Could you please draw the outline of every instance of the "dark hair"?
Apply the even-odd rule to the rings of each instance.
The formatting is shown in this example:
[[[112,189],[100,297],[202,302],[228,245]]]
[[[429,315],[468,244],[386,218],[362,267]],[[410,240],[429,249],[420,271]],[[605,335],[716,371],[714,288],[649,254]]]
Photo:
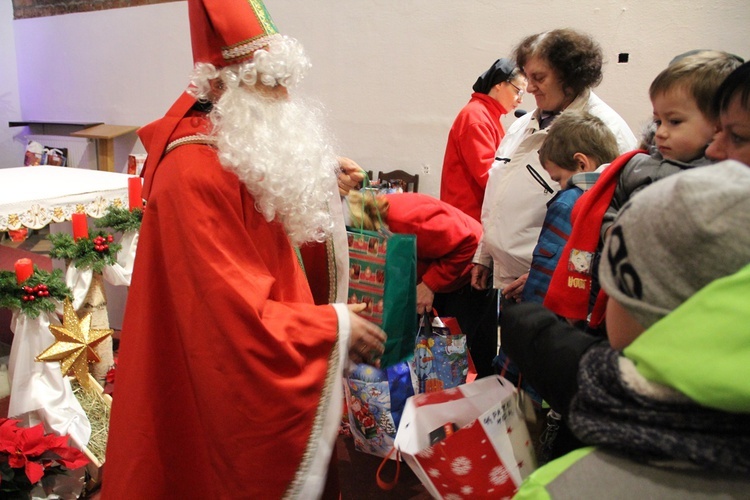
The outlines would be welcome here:
[[[514,50],[514,57],[518,66],[523,68],[528,60],[534,57],[539,57],[545,60],[556,73],[563,86],[563,90],[574,97],[579,95],[585,90],[599,84],[602,79],[603,54],[600,46],[590,35],[566,28],[532,35],[524,39]]]
[[[675,60],[656,77],[651,84],[649,91],[650,98],[678,88],[684,89],[695,101],[698,108],[705,117],[714,120],[719,116],[714,111],[713,102],[717,91],[730,73],[740,66],[741,62],[737,57],[726,52],[711,50],[702,50],[681,56]]]
[[[726,78],[717,89],[713,102],[713,109],[716,115],[727,110],[731,102],[735,95],[739,95],[741,105],[750,111],[750,62],[746,62],[738,67],[731,73]]]
[[[599,165],[610,162],[619,155],[617,140],[612,132],[601,119],[587,112],[570,110],[564,112],[555,119],[539,151],[539,157],[542,165],[549,161],[553,162],[560,167],[567,170],[576,171],[577,163],[573,156],[577,153],[581,153],[591,158]]]

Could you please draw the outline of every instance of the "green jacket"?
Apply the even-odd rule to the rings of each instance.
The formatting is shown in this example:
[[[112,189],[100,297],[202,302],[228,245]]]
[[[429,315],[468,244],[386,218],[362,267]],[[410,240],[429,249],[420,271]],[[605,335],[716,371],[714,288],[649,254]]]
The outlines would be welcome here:
[[[706,287],[645,332],[624,350],[624,355],[634,362],[639,373],[646,379],[675,389],[701,405],[729,412],[750,413],[750,265],[733,275],[717,280]],[[605,450],[591,447],[574,451],[542,467],[530,475],[522,485],[515,498],[523,499],[573,498],[710,498],[722,493],[727,498],[746,498],[750,491],[750,478],[725,475],[691,469],[680,470],[640,464]]]

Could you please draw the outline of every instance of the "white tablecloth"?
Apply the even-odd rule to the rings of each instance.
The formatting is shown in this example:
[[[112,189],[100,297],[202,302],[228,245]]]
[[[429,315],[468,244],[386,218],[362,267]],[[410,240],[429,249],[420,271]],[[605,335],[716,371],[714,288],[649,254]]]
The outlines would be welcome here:
[[[81,211],[94,218],[102,217],[109,205],[128,206],[128,181],[129,175],[111,172],[51,166],[34,166],[36,167],[0,168],[0,231],[24,228],[39,229],[50,223],[70,220],[72,213]]]

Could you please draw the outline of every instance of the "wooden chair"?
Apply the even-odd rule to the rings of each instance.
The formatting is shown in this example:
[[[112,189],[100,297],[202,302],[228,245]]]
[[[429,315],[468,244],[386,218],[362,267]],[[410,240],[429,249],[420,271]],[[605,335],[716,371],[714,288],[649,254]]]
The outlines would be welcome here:
[[[378,179],[381,183],[385,181],[392,185],[396,185],[401,184],[404,192],[418,192],[419,178],[418,174],[413,175],[401,170],[396,170],[389,172],[385,172],[379,171],[378,175]]]

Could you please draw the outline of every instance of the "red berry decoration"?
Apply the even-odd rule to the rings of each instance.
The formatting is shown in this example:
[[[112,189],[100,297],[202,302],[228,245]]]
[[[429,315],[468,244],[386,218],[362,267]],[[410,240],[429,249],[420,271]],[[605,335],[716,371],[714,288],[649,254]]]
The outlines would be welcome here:
[[[107,241],[111,243],[112,241],[113,243],[114,239],[113,235],[109,234],[107,237]]]

